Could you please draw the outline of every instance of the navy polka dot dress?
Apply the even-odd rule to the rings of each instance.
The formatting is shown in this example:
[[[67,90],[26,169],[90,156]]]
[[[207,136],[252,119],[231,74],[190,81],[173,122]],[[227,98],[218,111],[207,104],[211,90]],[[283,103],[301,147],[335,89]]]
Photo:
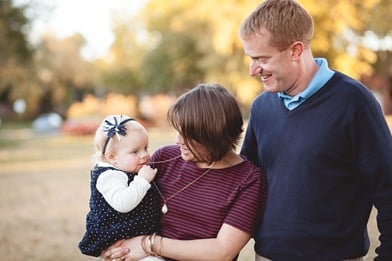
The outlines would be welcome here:
[[[150,234],[156,231],[160,217],[159,202],[159,195],[154,185],[150,187],[146,195],[137,207],[127,213],[121,213],[115,210],[107,203],[102,195],[96,188],[96,183],[99,175],[105,171],[114,168],[106,167],[96,167],[91,172],[91,180],[90,184],[91,188],[90,206],[90,210],[86,218],[86,232],[79,244],[79,249],[83,254],[97,257],[100,256],[101,252],[118,240],[130,238],[141,235]],[[128,184],[133,180],[135,174],[127,173],[128,177]]]

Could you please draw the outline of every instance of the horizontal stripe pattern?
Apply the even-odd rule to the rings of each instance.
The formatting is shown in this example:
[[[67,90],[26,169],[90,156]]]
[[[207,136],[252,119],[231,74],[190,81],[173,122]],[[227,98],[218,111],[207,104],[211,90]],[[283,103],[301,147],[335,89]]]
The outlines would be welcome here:
[[[216,237],[223,223],[231,225],[253,235],[258,216],[265,205],[266,186],[264,176],[261,171],[248,161],[245,160],[237,165],[221,169],[213,169],[208,173],[189,187],[175,196],[167,202],[168,213],[162,216],[160,232],[163,236],[179,239],[195,239]],[[158,169],[156,180],[161,192],[166,199],[173,195],[192,182],[207,170],[196,167],[194,163],[185,161],[179,157],[180,151],[177,145],[163,147],[153,155],[152,162],[167,161],[155,165]]]

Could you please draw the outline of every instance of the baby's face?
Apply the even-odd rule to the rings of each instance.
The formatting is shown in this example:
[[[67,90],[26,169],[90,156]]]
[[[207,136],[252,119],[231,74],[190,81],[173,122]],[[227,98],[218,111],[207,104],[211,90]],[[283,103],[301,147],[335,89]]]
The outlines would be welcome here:
[[[128,131],[126,136],[121,138],[117,145],[117,149],[115,153],[115,159],[112,164],[118,168],[124,171],[129,172],[138,172],[143,165],[147,164],[150,158],[150,154],[148,150],[148,135],[144,130]]]

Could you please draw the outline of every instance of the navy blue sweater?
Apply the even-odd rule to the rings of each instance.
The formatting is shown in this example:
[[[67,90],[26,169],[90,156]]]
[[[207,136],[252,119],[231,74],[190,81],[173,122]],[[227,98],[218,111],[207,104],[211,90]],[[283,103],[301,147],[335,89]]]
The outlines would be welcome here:
[[[371,209],[374,204],[378,211],[378,226],[381,233],[381,246],[377,248],[378,260],[392,260],[392,141],[391,134],[379,105],[371,93],[360,83],[340,73],[336,72],[326,84],[300,106],[291,111],[287,109],[276,93],[264,93],[257,97],[252,106],[250,118],[241,153],[262,169],[267,174],[268,196],[264,216],[255,235],[255,250],[259,255],[275,260],[339,260],[367,255],[369,241],[366,228]]]

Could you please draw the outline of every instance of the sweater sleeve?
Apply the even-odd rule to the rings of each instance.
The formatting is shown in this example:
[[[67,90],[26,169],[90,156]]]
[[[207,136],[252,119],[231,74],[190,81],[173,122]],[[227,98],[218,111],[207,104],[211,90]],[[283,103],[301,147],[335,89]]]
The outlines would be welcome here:
[[[141,201],[146,194],[148,190],[151,186],[145,179],[136,175],[133,181],[128,185],[128,178],[126,174],[120,171],[114,170],[109,170],[102,173],[98,178],[96,188],[103,196],[109,205],[117,211],[124,213],[128,212],[134,209]]]
[[[251,116],[247,127],[245,134],[241,149],[240,154],[244,156],[255,165],[259,167],[260,167],[258,160],[257,141],[253,133],[252,118]]]
[[[375,111],[375,106],[363,106],[356,117],[356,131],[354,137],[362,142],[357,144],[353,149],[356,153],[359,164],[358,168],[364,176],[369,177],[372,190],[372,195],[373,203],[377,210],[377,224],[380,234],[380,245],[375,249],[378,256],[375,260],[392,260],[392,142],[391,133],[382,114]]]

